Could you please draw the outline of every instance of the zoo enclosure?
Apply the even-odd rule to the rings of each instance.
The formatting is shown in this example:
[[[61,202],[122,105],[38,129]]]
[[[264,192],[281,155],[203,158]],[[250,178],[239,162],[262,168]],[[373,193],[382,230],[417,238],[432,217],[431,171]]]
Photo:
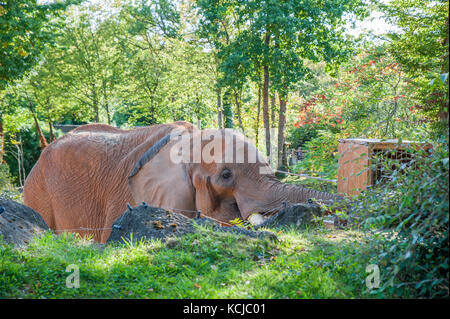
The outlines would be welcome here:
[[[380,139],[371,139],[349,138],[349,139],[340,139],[338,148],[339,156],[338,182],[337,183],[338,193],[350,195],[357,195],[362,191],[376,184],[382,177],[382,169],[381,165],[373,166],[376,157],[384,160],[394,159],[399,164],[410,163],[412,159],[411,153],[406,149],[419,149],[428,150],[432,148],[432,145],[428,143],[411,141],[403,141],[395,139],[384,140]]]

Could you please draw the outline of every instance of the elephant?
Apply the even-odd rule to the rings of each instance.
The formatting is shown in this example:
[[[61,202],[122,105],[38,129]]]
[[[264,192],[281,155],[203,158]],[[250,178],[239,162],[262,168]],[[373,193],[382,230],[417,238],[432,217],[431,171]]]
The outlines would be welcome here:
[[[123,130],[104,124],[89,124],[78,127],[55,141],[45,148],[26,179],[23,190],[25,204],[40,213],[50,228],[56,232],[69,231],[92,236],[94,241],[104,243],[109,237],[113,223],[126,209],[127,205],[138,205],[144,202],[148,205],[159,207],[194,218],[200,213],[217,221],[227,223],[236,218],[246,220],[253,214],[271,214],[280,210],[284,202],[291,203],[305,202],[311,198],[326,200],[337,199],[335,195],[281,182],[275,177],[267,161],[247,138],[236,131],[225,129],[197,129],[192,124],[181,121],[167,124],[159,124],[127,130]]]

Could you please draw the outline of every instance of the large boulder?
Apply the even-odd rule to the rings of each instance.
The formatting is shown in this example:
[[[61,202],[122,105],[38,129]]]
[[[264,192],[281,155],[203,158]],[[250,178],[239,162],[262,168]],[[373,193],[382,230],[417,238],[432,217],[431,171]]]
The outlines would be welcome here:
[[[44,231],[49,229],[43,218],[34,210],[24,205],[8,199],[0,197],[0,235],[3,239],[4,242],[13,244],[17,247],[21,247],[26,245],[31,241],[32,237],[43,232]]]
[[[208,225],[216,231],[230,232],[256,238],[267,238],[276,239],[276,235],[269,232],[253,231],[235,227],[221,227],[213,221],[207,218],[196,218],[192,219],[180,214],[167,211],[163,209],[145,205],[141,205],[127,210],[117,219],[113,222],[112,230],[107,242],[123,242],[124,239],[136,241],[158,239],[165,241],[170,238],[182,236],[182,235],[196,232],[197,230],[193,223],[201,225]]]

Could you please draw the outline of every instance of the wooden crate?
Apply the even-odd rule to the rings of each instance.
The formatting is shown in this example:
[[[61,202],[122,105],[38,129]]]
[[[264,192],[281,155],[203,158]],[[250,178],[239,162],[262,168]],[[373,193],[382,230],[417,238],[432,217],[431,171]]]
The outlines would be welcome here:
[[[408,162],[409,156],[406,152],[402,152],[405,148],[418,147],[425,149],[431,148],[431,144],[411,141],[402,141],[401,143],[396,139],[385,140],[377,139],[365,139],[351,138],[349,139],[343,139],[339,140],[339,144],[338,151],[340,155],[339,160],[338,180],[337,187],[338,193],[350,195],[356,195],[374,184],[381,177],[380,172],[371,168],[373,158],[381,152],[385,152],[390,158],[394,158],[402,162]]]

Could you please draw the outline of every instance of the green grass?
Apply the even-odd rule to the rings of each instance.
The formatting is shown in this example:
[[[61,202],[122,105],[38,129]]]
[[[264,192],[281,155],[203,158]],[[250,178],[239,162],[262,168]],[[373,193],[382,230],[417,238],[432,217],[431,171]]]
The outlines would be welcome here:
[[[300,185],[305,187],[315,189],[321,191],[332,193],[337,193],[337,184],[332,182],[327,182],[320,180],[313,179],[305,177],[300,177],[292,175],[287,175],[285,176],[280,178],[280,179],[283,183]]]
[[[69,234],[57,236],[49,232],[36,239],[25,249],[15,249],[4,243],[0,243],[0,298],[368,298],[373,297],[368,291],[365,284],[367,257],[365,235],[356,231],[329,230],[320,226],[298,230],[292,229],[276,230],[280,241],[272,242],[212,231],[208,228],[197,226],[200,232],[182,237],[170,245],[157,241],[103,245]],[[80,273],[80,288],[66,288],[66,279],[72,272],[66,272],[66,267],[72,264],[78,265]]]

